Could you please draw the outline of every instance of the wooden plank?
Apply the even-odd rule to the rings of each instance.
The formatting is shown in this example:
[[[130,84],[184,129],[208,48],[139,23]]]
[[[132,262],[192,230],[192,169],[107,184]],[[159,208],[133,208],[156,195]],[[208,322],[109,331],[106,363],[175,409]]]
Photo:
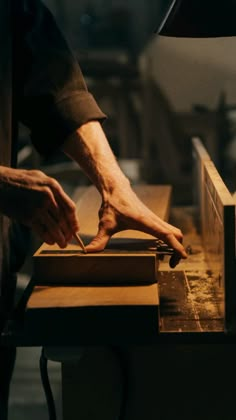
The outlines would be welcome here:
[[[211,158],[208,152],[199,137],[193,137],[192,140],[193,148],[193,152],[197,158],[198,160],[202,162],[207,160],[211,160]]]
[[[46,286],[37,286],[34,292],[30,297],[27,303],[27,309],[46,308],[65,308],[74,307],[97,306],[117,306],[126,305],[128,306],[157,305],[158,301],[157,288],[157,284],[144,286],[142,285],[136,287],[130,286],[121,287],[117,286],[109,287],[104,286],[98,287],[86,287],[54,286],[50,287]]]
[[[195,152],[197,175],[201,181],[198,185],[199,190],[198,195],[200,203],[201,227],[201,232],[205,254],[210,269],[219,280],[219,285],[222,289],[224,297],[224,302],[222,302],[222,312],[224,312],[225,322],[225,329],[227,332],[236,330],[236,317],[235,304],[236,288],[235,284],[236,272],[235,249],[235,204],[231,195],[218,172],[213,162],[208,157],[203,145],[195,143]]]
[[[192,137],[192,147],[193,145],[192,151],[194,164],[193,167],[193,182],[196,186],[193,190],[193,202],[197,209],[196,220],[196,225],[200,232],[202,232],[203,228],[202,224],[204,219],[204,210],[202,189],[203,177],[203,172],[204,162],[211,161],[210,155],[209,155],[202,142],[199,137]]]
[[[59,346],[95,344],[128,344],[132,343],[141,344],[155,341],[158,333],[159,323],[159,308],[158,287],[156,283],[150,285],[128,286],[83,287],[79,286],[68,287],[58,286],[34,286],[33,291],[29,291],[29,297],[25,297],[26,305],[23,311],[19,311],[23,316],[22,321],[18,315],[13,332],[6,338],[8,343],[17,343],[24,346],[31,345]]]
[[[155,237],[142,232],[131,230],[126,230],[115,235],[110,241],[107,247],[103,252],[84,254],[76,243],[69,244],[66,249],[62,250],[56,245],[51,246],[44,243],[34,254],[34,267],[33,276],[35,283],[40,284],[121,284],[140,283],[147,284],[156,282],[156,273],[158,265],[156,254],[153,250],[153,246],[155,246]],[[86,244],[93,238],[96,233],[98,224],[98,212],[101,202],[100,195],[93,186],[89,187],[77,204],[77,209],[81,227],[80,234]],[[168,218],[170,204],[171,190],[171,186],[137,186],[135,189],[137,194],[147,206],[164,219]]]

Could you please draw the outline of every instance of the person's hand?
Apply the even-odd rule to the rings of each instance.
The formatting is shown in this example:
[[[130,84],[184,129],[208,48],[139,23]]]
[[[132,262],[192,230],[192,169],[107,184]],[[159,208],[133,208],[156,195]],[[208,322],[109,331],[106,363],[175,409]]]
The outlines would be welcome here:
[[[156,215],[148,208],[140,200],[135,193],[130,187],[125,186],[125,188],[121,188],[114,190],[112,194],[102,204],[99,213],[99,225],[97,234],[86,248],[87,252],[93,252],[103,250],[107,244],[112,235],[120,231],[129,229],[142,231],[164,241],[167,244],[174,249],[174,253],[171,257],[169,263],[171,268],[174,268],[182,258],[187,258],[186,252],[182,244],[183,236],[181,230],[164,221]]]
[[[68,242],[79,228],[78,221],[76,215],[76,208],[74,203],[68,196],[56,180],[47,176],[43,172],[36,170],[25,170],[0,167],[0,211],[7,216],[32,228],[36,234],[40,236],[42,240],[50,244],[56,243],[62,248],[66,247]]]
[[[85,173],[96,187],[102,198],[102,204],[99,213],[99,225],[97,234],[90,244],[85,247],[88,252],[96,252],[104,249],[112,235],[120,231],[132,229],[142,231],[164,241],[169,246],[174,249],[174,253],[171,257],[170,262],[170,267],[175,267],[181,259],[188,257],[182,244],[183,236],[181,231],[177,228],[167,223],[156,215],[141,202],[131,187],[128,179],[121,170],[111,149],[105,134],[99,122],[95,121],[91,121],[81,126],[72,136],[71,135],[63,145],[62,149],[66,155],[78,163]]]

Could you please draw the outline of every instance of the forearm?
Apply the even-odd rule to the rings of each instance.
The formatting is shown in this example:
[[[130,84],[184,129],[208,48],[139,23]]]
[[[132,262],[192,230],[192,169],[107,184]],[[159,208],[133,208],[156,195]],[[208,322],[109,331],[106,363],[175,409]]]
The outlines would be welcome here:
[[[62,149],[68,156],[78,163],[84,172],[101,193],[103,200],[106,200],[106,196],[111,194],[115,188],[122,188],[122,186],[129,187],[129,181],[122,172],[119,166],[107,140],[104,132],[99,122],[93,121],[81,126],[64,144]]]
[[[64,144],[62,150],[71,158],[78,163],[102,195],[102,203],[99,212],[99,222],[97,234],[86,248],[88,252],[94,252],[103,250],[106,246],[112,235],[123,230],[139,230],[165,241],[169,246],[173,247],[174,252],[170,260],[170,266],[173,267],[177,264],[181,258],[186,258],[186,253],[182,243],[183,234],[178,228],[167,223],[161,219],[148,208],[137,196],[131,187],[129,181],[120,168],[110,147],[105,135],[99,122],[94,121],[82,125]]]

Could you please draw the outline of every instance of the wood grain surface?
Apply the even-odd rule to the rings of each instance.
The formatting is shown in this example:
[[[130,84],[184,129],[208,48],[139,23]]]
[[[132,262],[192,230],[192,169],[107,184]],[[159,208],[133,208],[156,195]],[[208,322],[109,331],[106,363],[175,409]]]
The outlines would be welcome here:
[[[123,305],[134,306],[145,305],[149,306],[158,304],[157,284],[151,284],[153,285],[127,286],[118,287],[120,286],[106,287],[107,286],[96,287],[84,287],[76,286],[78,287],[56,286],[37,286],[37,293],[33,293],[30,297],[27,306],[28,309],[41,308],[64,308],[75,307],[98,306],[109,306],[114,305],[119,306]]]
[[[198,181],[197,186],[197,200],[199,204],[199,208],[200,222],[199,227],[202,238],[205,255],[210,270],[214,276],[219,282],[224,298],[221,309],[225,319],[225,330],[236,330],[236,320],[235,301],[236,291],[235,280],[236,276],[235,245],[235,204],[231,194],[227,188],[218,171],[201,142],[195,138],[193,143],[194,147],[194,154],[196,162],[196,177]]]

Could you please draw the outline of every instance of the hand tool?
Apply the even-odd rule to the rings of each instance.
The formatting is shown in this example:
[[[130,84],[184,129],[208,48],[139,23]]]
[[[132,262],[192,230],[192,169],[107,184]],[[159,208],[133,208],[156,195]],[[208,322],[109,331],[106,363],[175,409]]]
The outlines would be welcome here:
[[[82,240],[78,233],[76,233],[75,232],[74,237],[82,249],[85,254],[87,253],[86,249]]]
[[[161,240],[158,239],[154,242],[156,242],[156,252],[157,254],[162,256],[167,255],[172,255],[174,254],[174,250],[173,248],[169,246]],[[185,247],[185,250],[188,255],[192,254],[193,252],[191,245],[189,245]]]

